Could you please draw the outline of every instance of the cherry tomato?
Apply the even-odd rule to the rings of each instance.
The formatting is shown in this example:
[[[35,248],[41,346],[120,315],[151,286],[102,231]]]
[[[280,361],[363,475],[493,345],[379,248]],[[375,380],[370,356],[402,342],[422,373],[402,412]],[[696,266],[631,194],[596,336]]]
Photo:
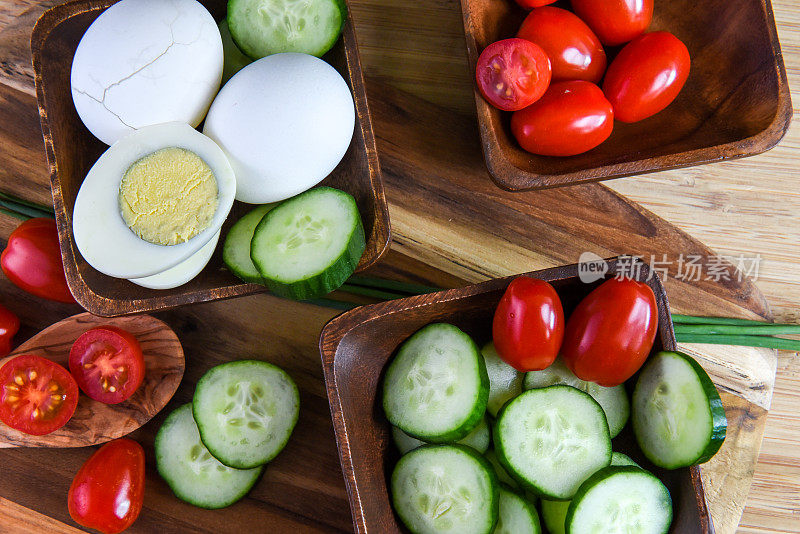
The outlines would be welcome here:
[[[654,9],[654,0],[572,0],[571,3],[574,11],[594,32],[603,44],[609,46],[616,46],[628,42],[642,34],[650,25]]]
[[[493,320],[493,340],[499,356],[510,365],[522,372],[545,369],[554,361],[561,345],[564,332],[564,315],[560,298],[552,286],[544,281],[527,277],[518,277],[510,283],[496,308]]]
[[[600,42],[589,27],[574,14],[566,10],[554,7],[543,7],[532,10],[523,22],[516,37],[536,43],[546,52],[551,61],[553,81],[576,80],[585,80],[595,83],[599,82],[605,71],[607,64],[606,54]]]
[[[68,493],[68,510],[73,520],[84,527],[95,529],[105,534],[116,534],[122,532],[134,523],[142,509],[145,483],[145,457],[143,448],[136,442],[126,438],[122,438],[110,442],[104,445],[92,455],[80,469],[73,480]]]
[[[557,0],[516,0],[517,2],[522,8],[530,10],[531,9],[540,7],[554,3]]]
[[[18,332],[20,326],[20,322],[17,316],[0,304],[0,358],[6,355],[10,352],[14,335]]]
[[[690,66],[690,56],[687,48],[679,39],[667,32],[654,32],[643,35],[632,41],[622,49],[609,68],[602,88],[614,109],[616,119],[627,123],[636,122],[647,118],[663,110],[677,97],[689,76]]]
[[[78,388],[73,378],[64,368],[52,361],[36,355],[21,355],[8,360],[0,369],[0,420],[8,426],[26,434],[37,435],[48,434],[60,428],[72,417],[78,402]]]
[[[561,351],[566,364],[578,378],[609,387],[621,384],[635,374],[645,361],[653,346],[658,326],[658,314],[654,293],[647,284],[629,279],[618,279],[614,278],[603,283],[582,300],[568,319]]]
[[[47,299],[68,303],[76,303],[68,287],[63,268],[57,230],[55,221],[48,218],[32,218],[20,224],[10,235],[7,246],[0,257],[0,265],[7,278],[13,283],[28,293]]]
[[[489,103],[500,109],[510,111],[521,109],[533,103],[543,95],[550,84],[551,74],[550,61],[541,47],[522,39],[511,38],[495,42],[486,47],[479,57],[476,69],[476,78],[480,92]]]
[[[126,401],[138,388],[144,379],[145,367],[141,348],[135,337],[123,329],[113,326],[100,326],[83,333],[74,343],[69,354],[69,368],[81,390],[93,399],[106,404],[114,404]]]
[[[511,120],[512,132],[522,148],[531,153],[549,156],[571,156],[591,150],[606,140],[612,132],[614,114],[611,105],[606,99],[599,87],[587,81],[570,81],[553,84],[541,99],[532,105],[513,114]]]

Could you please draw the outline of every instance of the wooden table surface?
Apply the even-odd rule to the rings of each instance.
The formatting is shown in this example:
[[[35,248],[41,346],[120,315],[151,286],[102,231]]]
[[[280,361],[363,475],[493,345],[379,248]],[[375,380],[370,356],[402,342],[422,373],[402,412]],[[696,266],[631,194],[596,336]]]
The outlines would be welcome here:
[[[764,155],[749,159],[608,182],[609,187],[639,202],[721,253],[735,255],[762,255],[757,285],[765,293],[777,320],[799,321],[793,308],[800,299],[800,249],[796,246],[800,237],[800,193],[794,191],[792,178],[800,177],[800,124],[795,123],[780,146]],[[360,42],[363,66],[367,75],[458,112],[474,114],[472,94],[464,79],[468,76],[459,8],[455,0],[437,0],[413,5],[397,0],[350,0]],[[800,532],[800,417],[796,408],[800,399],[800,361],[795,353],[780,353],[777,378],[765,436],[751,491],[739,529],[743,532]],[[800,7],[795,0],[778,0],[773,5],[796,109],[800,100],[800,35]],[[31,25],[32,21],[18,20],[15,15],[37,16],[29,7],[48,4],[31,0],[3,0],[10,8],[0,9],[0,26]],[[0,498],[0,533],[7,520],[27,521],[43,529],[47,519],[34,517],[29,510]],[[15,69],[14,58],[0,57],[0,81],[29,93],[31,87]],[[32,173],[41,174],[40,146],[33,135],[29,153],[16,154],[17,169],[30,168]],[[18,40],[20,35],[5,32],[0,33],[0,45],[5,35]],[[32,191],[31,198],[41,198],[43,191]],[[0,179],[24,179],[4,176],[0,168]]]

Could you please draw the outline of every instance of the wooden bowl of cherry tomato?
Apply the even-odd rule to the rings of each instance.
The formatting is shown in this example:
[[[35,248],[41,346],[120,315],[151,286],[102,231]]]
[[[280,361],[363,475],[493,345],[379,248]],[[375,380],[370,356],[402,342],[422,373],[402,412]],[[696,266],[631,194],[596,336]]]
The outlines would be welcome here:
[[[792,105],[774,20],[769,4],[758,0],[729,0],[725,2],[696,2],[688,0],[461,0],[467,46],[474,82],[478,121],[487,168],[498,186],[513,191],[547,188],[646,173],[750,156],[769,150],[782,139],[791,121]],[[549,67],[542,59],[542,50],[550,61]]]
[[[393,469],[400,457],[393,442],[391,425],[383,413],[382,396],[387,367],[403,342],[428,324],[447,323],[457,326],[480,346],[492,339],[498,352],[514,351],[515,342],[531,348],[530,358],[507,363],[519,369],[541,369],[550,364],[560,345],[562,357],[574,359],[571,364],[590,380],[599,380],[616,385],[627,379],[646,358],[661,351],[675,351],[676,345],[667,297],[659,279],[645,264],[635,263],[623,284],[610,283],[623,268],[622,259],[608,261],[604,276],[585,284],[579,275],[579,265],[569,265],[490,281],[466,287],[360,307],[334,318],[324,329],[319,343],[336,437],[356,532],[406,532],[398,515],[393,512],[389,490]],[[612,441],[614,449],[630,455],[635,461],[658,477],[668,489],[672,499],[673,517],[669,533],[713,532],[698,466],[667,470],[656,467],[641,455],[629,423]],[[581,351],[564,354],[576,334],[574,326],[597,311],[602,306],[602,331],[617,330],[623,336],[605,335],[590,328],[577,329],[595,336],[590,344],[580,337]],[[497,317],[518,313],[519,300],[549,311],[537,317],[556,316],[555,320],[533,320],[515,327]],[[643,343],[626,343],[624,351],[634,367],[607,364],[593,369],[591,362],[619,352],[612,344],[639,338]],[[644,298],[650,311],[645,321],[640,313],[627,313],[640,308]],[[619,372],[609,372],[615,366]]]

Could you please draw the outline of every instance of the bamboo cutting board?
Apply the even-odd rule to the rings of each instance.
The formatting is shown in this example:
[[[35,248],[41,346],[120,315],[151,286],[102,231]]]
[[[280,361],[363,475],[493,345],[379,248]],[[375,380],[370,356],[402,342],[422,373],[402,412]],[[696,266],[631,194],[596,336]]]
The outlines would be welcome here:
[[[581,253],[663,255],[675,263],[680,255],[712,256],[710,249],[600,184],[523,194],[508,194],[492,186],[483,164],[474,119],[401,91],[397,87],[418,91],[406,65],[376,64],[372,72],[395,68],[399,76],[389,84],[371,80],[368,91],[395,236],[392,252],[376,273],[449,286],[577,261]],[[286,368],[301,388],[301,420],[288,448],[267,470],[263,480],[246,500],[225,511],[201,511],[177,501],[156,474],[152,461],[152,440],[164,413],[134,435],[148,450],[148,488],[143,515],[131,530],[145,532],[273,530],[326,531],[352,528],[329,417],[316,344],[320,328],[336,312],[259,295],[233,301],[205,304],[160,315],[181,337],[187,358],[186,376],[170,409],[190,399],[195,381],[212,365],[231,359],[260,356]],[[718,532],[735,532],[751,481],[774,384],[776,356],[772,350],[715,348],[694,351],[721,389],[729,418],[729,435],[722,452],[702,469],[709,505]],[[51,202],[30,72],[27,37],[45,2],[0,0],[0,189],[40,202]],[[24,517],[33,532],[52,529],[48,517],[71,524],[64,501],[71,477],[91,450],[60,451],[18,450],[0,452],[5,471],[0,479],[0,533],[9,519]],[[768,308],[761,294],[748,280],[679,282],[673,265],[665,284],[674,311],[715,315],[768,316]],[[371,2],[352,2],[357,24],[363,20],[368,32],[383,31],[412,57],[420,52],[404,32],[402,17],[386,18],[400,7],[395,0]],[[0,286],[4,303],[21,316],[29,332],[76,312],[76,307],[35,302],[2,279]],[[444,81],[470,95],[468,76]],[[419,9],[435,12],[452,9],[455,3],[438,2]],[[7,218],[0,219],[0,237],[6,238],[16,222]],[[430,37],[437,24],[413,29]],[[359,12],[374,15],[358,19]]]

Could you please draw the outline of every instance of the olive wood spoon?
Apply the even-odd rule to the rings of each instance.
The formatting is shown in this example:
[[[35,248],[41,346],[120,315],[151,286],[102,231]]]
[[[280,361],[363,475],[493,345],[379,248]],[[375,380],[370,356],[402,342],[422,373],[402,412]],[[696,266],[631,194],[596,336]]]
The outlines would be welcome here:
[[[160,320],[147,315],[142,315],[114,318],[104,318],[84,313],[65,319],[46,328],[18,347],[6,358],[0,360],[0,366],[13,357],[24,354],[35,354],[49,359],[67,368],[70,349],[74,341],[87,330],[101,325],[112,325],[122,328],[135,336],[141,345],[146,368],[143,382],[133,396],[119,404],[104,404],[91,399],[81,392],[75,413],[67,424],[50,434],[41,436],[28,435],[13,429],[0,422],[0,448],[21,447],[52,447],[61,448],[97,445],[129,434],[147,422],[165,406],[174,394],[180,384],[185,368],[184,353],[178,337],[170,327]]]

